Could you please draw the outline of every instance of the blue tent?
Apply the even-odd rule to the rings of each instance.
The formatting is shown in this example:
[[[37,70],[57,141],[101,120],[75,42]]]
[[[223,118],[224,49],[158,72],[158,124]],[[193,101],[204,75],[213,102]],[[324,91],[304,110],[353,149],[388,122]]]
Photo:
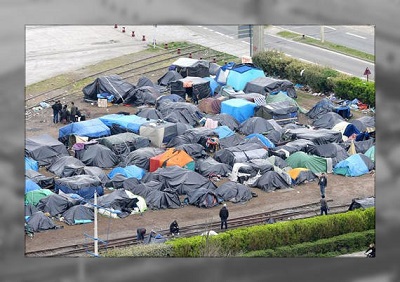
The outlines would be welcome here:
[[[230,99],[222,102],[221,105],[221,114],[225,113],[230,115],[234,117],[239,123],[241,123],[251,117],[254,116],[254,112],[257,105],[244,99],[236,98],[232,99]]]
[[[353,177],[362,175],[367,173],[372,169],[374,168],[374,165],[372,161],[368,157],[363,154],[354,154],[344,160],[343,160],[336,164],[336,165],[333,170],[334,174],[338,174],[348,176],[353,176]]]
[[[31,170],[38,171],[39,169],[38,161],[35,160],[31,158],[27,157],[25,157],[25,170]]]
[[[41,189],[41,187],[33,181],[30,179],[26,178],[25,181],[25,194],[31,191],[37,190]]]
[[[59,138],[70,135],[75,135],[84,137],[95,138],[112,135],[111,134],[110,130],[99,118],[78,122],[71,123],[60,128],[59,131]]]
[[[133,132],[139,134],[139,130],[141,125],[148,122],[155,122],[155,120],[149,120],[145,118],[134,115],[112,114],[111,114],[103,116],[98,118],[103,122],[103,123],[109,127],[112,127],[113,123],[118,125],[122,128],[127,130],[128,131]]]
[[[215,132],[219,135],[219,139],[220,139],[234,135],[234,132],[227,126],[220,126],[218,127],[214,129],[213,128],[214,132]]]
[[[275,148],[275,145],[267,138],[263,135],[259,133],[255,133],[251,134],[245,137],[246,139],[250,139],[254,137],[256,137],[265,145],[269,148]]]
[[[209,81],[210,83],[211,92],[211,96],[214,96],[214,94],[217,88],[220,86],[216,80],[210,77],[206,77],[202,78],[205,79]]]
[[[215,80],[221,85],[228,85],[237,91],[243,90],[247,83],[259,77],[265,77],[264,71],[250,64],[235,64],[231,62],[219,68]]]
[[[112,170],[108,175],[108,176],[111,180],[116,174],[121,174],[126,177],[128,178],[132,178],[133,177],[139,180],[141,180],[144,175],[145,175],[146,171],[143,169],[134,165],[129,165],[131,166],[121,167],[117,167]]]

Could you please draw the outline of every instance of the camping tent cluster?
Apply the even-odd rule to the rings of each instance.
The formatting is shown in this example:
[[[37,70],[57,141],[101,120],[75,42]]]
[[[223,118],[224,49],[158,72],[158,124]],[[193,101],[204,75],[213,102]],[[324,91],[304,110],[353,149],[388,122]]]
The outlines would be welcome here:
[[[134,106],[143,106],[134,114],[124,113],[103,115],[97,118],[71,123],[60,128],[58,138],[44,135],[26,138],[25,155],[26,180],[25,197],[27,224],[33,225],[33,219],[45,215],[61,218],[68,224],[81,224],[93,221],[93,196],[98,195],[99,212],[110,217],[125,217],[131,214],[143,213],[148,209],[178,209],[188,204],[203,208],[211,208],[225,201],[236,203],[250,201],[254,195],[250,188],[256,188],[267,192],[296,186],[316,179],[321,172],[329,172],[349,176],[357,176],[374,169],[374,119],[361,119],[350,123],[328,103],[316,106],[307,114],[313,121],[313,126],[297,124],[297,113],[307,113],[296,102],[297,95],[292,83],[267,77],[262,70],[251,64],[239,64],[229,63],[220,67],[202,60],[180,59],[173,63],[166,73],[155,83],[142,77],[136,86],[116,76],[99,77],[92,83],[83,88],[84,98],[90,101],[107,98],[111,103],[122,103]],[[46,224],[32,228],[36,231],[55,228],[55,223],[41,220]],[[217,185],[213,180],[222,177],[229,178],[221,185]],[[40,169],[47,170],[46,176],[40,173]]]

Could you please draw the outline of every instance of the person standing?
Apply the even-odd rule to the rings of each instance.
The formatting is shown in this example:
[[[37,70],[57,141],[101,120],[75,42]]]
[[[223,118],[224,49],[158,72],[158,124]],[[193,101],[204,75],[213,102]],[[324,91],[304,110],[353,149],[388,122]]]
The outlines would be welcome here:
[[[62,109],[60,115],[60,123],[61,121],[64,125],[65,124],[69,123],[70,119],[70,111],[68,109],[66,104],[65,104]]]
[[[324,195],[322,195],[321,198],[320,202],[321,206],[321,211],[320,215],[323,215],[325,213],[326,216],[328,212],[328,210],[329,208],[326,200]]]
[[[59,112],[61,111],[62,107],[62,106],[59,100],[58,100],[52,105],[53,113],[53,123],[58,123],[59,121]]]
[[[226,230],[227,228],[227,220],[229,216],[229,212],[225,203],[222,208],[220,210],[219,214],[221,221],[221,229],[223,229],[224,225]]]
[[[74,104],[74,102],[71,102],[70,117],[71,115],[71,122],[76,122],[77,108]]]
[[[320,187],[320,192],[322,197],[323,196],[325,195],[325,191],[327,184],[327,179],[325,175],[325,173],[322,173],[321,177],[319,179],[318,183]]]

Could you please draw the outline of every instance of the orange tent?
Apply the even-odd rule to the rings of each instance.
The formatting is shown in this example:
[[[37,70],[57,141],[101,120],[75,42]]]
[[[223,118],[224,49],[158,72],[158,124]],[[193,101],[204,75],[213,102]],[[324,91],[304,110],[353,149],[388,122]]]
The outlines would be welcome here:
[[[154,157],[150,158],[150,166],[149,171],[152,172],[156,170],[160,167],[163,167],[177,165],[177,166],[186,168],[194,171],[195,167],[195,163],[193,159],[183,150],[177,150],[174,148],[169,148],[163,153]]]

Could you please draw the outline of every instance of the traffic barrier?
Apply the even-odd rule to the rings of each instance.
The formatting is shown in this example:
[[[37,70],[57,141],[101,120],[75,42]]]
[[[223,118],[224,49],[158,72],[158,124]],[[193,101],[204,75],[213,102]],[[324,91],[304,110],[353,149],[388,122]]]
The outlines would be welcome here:
[[[189,53],[189,56],[187,57],[192,58],[192,53]]]
[[[179,47],[177,50],[177,54],[181,54],[181,49]]]
[[[134,37],[135,37],[135,31],[132,31],[132,32],[131,36]]]
[[[168,49],[168,43],[165,43],[164,46],[165,49]]]
[[[125,33],[125,27],[122,27],[122,33]]]
[[[115,23],[114,28],[118,28],[118,25],[116,24]]]
[[[142,36],[142,41],[146,41],[145,35]]]

